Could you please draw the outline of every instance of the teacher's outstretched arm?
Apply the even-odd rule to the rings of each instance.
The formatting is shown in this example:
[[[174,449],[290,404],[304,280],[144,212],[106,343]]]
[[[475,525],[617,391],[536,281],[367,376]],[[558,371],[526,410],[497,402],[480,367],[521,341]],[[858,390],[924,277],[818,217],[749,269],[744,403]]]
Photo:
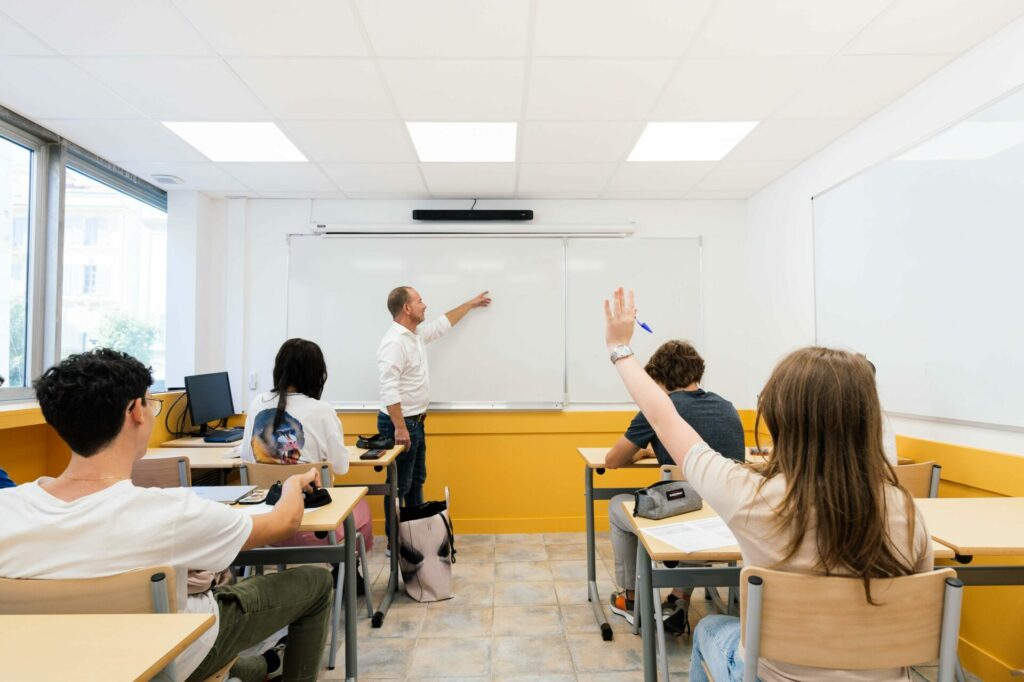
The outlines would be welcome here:
[[[614,361],[617,370],[625,386],[675,462],[682,467],[685,456],[693,446],[703,440],[695,430],[680,416],[668,395],[647,375],[630,350],[628,355]],[[636,311],[634,295],[631,290],[627,298],[621,287],[613,293],[612,301],[604,300],[606,320],[606,342],[610,353],[621,346],[629,346],[636,323]]]
[[[488,290],[480,294],[451,310],[446,312],[445,314],[450,324],[454,326],[473,308],[490,306],[491,301]]]

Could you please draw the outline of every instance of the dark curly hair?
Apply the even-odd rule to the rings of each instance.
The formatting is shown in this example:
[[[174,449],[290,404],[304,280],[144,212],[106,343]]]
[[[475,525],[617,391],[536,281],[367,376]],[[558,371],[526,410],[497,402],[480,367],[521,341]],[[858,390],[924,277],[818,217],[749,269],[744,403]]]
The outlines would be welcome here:
[[[693,345],[686,341],[676,340],[671,340],[661,345],[650,358],[644,369],[650,377],[670,391],[679,390],[693,383],[701,381],[705,368],[705,362]]]
[[[146,391],[152,383],[152,370],[128,354],[106,348],[101,348],[83,353],[71,355],[55,366],[51,367],[32,383],[44,418],[77,455],[89,457],[111,442],[120,433],[128,407],[136,398],[142,398],[144,405]]]

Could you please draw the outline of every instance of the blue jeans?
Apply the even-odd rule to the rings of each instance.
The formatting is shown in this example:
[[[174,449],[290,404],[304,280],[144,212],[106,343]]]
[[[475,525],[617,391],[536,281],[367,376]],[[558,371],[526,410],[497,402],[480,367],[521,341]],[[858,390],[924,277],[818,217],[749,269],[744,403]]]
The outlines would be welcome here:
[[[701,618],[693,633],[693,637],[689,678],[691,682],[708,682],[708,678],[701,665],[702,660],[706,665],[716,682],[742,682],[745,663],[737,656],[741,633],[740,618],[721,615],[710,615]]]
[[[423,488],[426,478],[425,456],[426,452],[424,426],[423,421],[412,418],[406,418],[405,423],[410,435],[410,446],[396,458],[398,496],[407,507],[423,503]],[[388,438],[394,438],[394,426],[389,416],[379,412],[377,426],[380,434]],[[390,529],[392,512],[394,503],[390,496],[385,496],[385,528]],[[391,473],[389,469],[387,482],[390,483]]]

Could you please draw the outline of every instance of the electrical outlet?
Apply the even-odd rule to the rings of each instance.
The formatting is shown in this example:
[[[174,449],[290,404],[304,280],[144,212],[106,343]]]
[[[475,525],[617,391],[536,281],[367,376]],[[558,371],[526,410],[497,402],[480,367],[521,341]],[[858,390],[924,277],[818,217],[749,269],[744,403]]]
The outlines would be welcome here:
[[[257,389],[258,383],[258,376],[257,372],[250,372],[248,386],[251,391]]]

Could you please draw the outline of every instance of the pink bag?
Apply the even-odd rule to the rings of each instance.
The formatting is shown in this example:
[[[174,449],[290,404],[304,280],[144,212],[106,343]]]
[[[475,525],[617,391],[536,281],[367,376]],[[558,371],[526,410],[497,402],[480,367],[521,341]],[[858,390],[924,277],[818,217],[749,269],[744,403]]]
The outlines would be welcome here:
[[[411,598],[421,602],[433,602],[452,598],[452,565],[455,561],[454,535],[448,513],[448,491],[446,487],[444,501],[427,502],[417,506],[400,508],[399,517],[399,563],[406,591]]]

